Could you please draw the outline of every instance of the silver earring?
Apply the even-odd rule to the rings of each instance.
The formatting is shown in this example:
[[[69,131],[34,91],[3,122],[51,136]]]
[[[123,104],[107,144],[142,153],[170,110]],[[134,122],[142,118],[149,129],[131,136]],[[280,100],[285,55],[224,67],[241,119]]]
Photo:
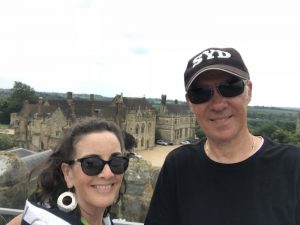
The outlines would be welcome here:
[[[57,205],[59,209],[65,212],[69,212],[75,209],[77,205],[77,200],[76,202],[75,194],[69,191],[68,191],[61,193],[57,200]],[[64,203],[67,201],[68,201],[68,203]]]

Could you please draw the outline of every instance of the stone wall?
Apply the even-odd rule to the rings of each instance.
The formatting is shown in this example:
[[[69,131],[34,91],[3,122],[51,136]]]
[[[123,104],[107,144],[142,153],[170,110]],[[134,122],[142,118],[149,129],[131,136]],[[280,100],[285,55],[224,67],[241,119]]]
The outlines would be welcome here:
[[[147,212],[152,195],[159,171],[159,168],[152,167],[151,163],[145,160],[141,159],[130,159],[130,165],[126,173],[125,178],[127,185],[126,193],[125,194],[118,204],[112,207],[112,218],[118,218],[125,219],[128,221],[140,222],[144,222],[145,217]]]
[[[24,208],[24,204],[26,199],[27,193],[27,189],[26,185],[27,181],[26,179],[27,169],[23,162],[14,154],[2,151],[0,153],[0,208],[11,208],[20,209]],[[0,225],[4,225],[11,217],[5,216],[0,218]]]
[[[160,168],[152,167],[151,163],[142,159],[130,159],[129,167],[125,175],[125,178],[127,185],[126,193],[118,203],[112,207],[111,214],[113,218],[127,219],[127,221],[138,222],[144,222],[150,201]],[[7,208],[23,209],[29,188],[27,185],[27,176],[28,172],[26,167],[22,161],[13,154],[5,152],[0,152],[0,207]],[[2,223],[0,218],[0,225],[4,224],[6,223]]]
[[[23,207],[23,203],[26,198],[26,194],[27,190],[24,187],[26,180],[27,169],[23,162],[17,157],[13,154],[3,151],[0,155],[0,201],[1,207],[10,208],[18,208]]]

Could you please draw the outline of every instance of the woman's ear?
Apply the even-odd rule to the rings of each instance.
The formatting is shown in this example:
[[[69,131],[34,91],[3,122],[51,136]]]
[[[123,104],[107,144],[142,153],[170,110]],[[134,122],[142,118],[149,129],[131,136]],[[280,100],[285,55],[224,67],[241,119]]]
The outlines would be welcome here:
[[[63,162],[61,165],[61,170],[64,176],[64,178],[68,188],[72,188],[74,186],[72,177],[73,177],[72,169],[70,165],[66,163]]]

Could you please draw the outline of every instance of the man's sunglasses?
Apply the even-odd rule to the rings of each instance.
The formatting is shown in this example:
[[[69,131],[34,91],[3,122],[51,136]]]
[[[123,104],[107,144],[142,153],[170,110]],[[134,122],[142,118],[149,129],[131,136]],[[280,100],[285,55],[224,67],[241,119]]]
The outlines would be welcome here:
[[[97,156],[89,156],[78,159],[76,159],[66,162],[71,165],[76,162],[80,162],[82,170],[86,175],[91,176],[95,176],[101,173],[105,165],[108,164],[112,173],[117,174],[122,174],[127,170],[128,166],[129,160],[127,157],[121,156],[114,156],[109,160],[108,161],[104,160]]]
[[[219,94],[224,97],[235,97],[243,93],[245,85],[245,80],[243,80],[238,78],[235,78],[228,80],[216,86],[216,88]],[[208,85],[196,85],[194,86],[193,86],[188,90],[187,95],[190,101],[194,104],[199,104],[207,102],[212,98],[214,91],[214,87],[206,86]]]

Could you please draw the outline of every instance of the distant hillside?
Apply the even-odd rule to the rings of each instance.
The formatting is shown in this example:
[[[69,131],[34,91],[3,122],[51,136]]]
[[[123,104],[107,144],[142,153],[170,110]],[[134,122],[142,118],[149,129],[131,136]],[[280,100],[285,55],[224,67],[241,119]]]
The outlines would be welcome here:
[[[43,97],[45,99],[65,99],[66,97],[66,93],[48,92],[37,92],[37,94],[39,97]],[[73,92],[73,98],[76,99],[86,99],[86,100],[90,99],[90,94],[74,94]],[[106,100],[108,101],[112,99],[112,97],[105,97],[101,95],[97,95],[95,94],[94,96],[95,100]]]
[[[11,89],[4,89],[0,88],[0,100],[7,97],[11,94]]]
[[[50,92],[36,92],[39,97],[43,97],[45,99],[65,99],[66,97],[66,93]],[[7,97],[11,94],[11,89],[1,89],[0,87],[0,100]],[[90,98],[90,94],[74,94],[73,92],[73,98],[76,99],[88,99]],[[113,98],[111,97],[107,97],[100,95],[94,95],[95,100],[110,100]]]
[[[271,107],[251,106],[249,106],[248,111],[248,117],[250,120],[263,121],[269,120],[275,123],[278,122],[290,122],[295,123],[297,119],[298,113],[300,112],[300,108],[289,108]]]
[[[67,94],[66,93],[52,92],[36,92],[39,97],[43,97],[45,99],[65,99]],[[11,89],[1,89],[0,87],[0,100],[6,97],[8,97],[11,93]],[[90,94],[77,94],[73,93],[73,98],[76,99],[90,99]],[[99,100],[108,101],[112,100],[114,97],[108,97],[100,95],[96,95],[96,93],[94,96],[95,100]],[[147,98],[148,101],[153,105],[160,105],[161,101],[161,99],[159,98]],[[167,100],[167,104],[171,104],[174,103],[174,100],[168,99]],[[180,104],[181,104],[185,103],[182,101],[177,102]],[[133,96],[123,96],[126,97],[135,97]]]

